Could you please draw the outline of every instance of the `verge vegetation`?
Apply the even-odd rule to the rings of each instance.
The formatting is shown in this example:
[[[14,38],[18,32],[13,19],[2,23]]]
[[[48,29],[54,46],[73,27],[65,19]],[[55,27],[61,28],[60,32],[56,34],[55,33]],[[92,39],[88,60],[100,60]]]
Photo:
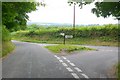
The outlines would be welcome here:
[[[11,37],[10,33],[6,28],[5,26],[2,26],[2,54],[0,54],[0,57],[4,57],[5,56],[12,51],[15,47],[13,43],[11,41]]]
[[[75,34],[75,38],[70,39],[66,39],[66,43],[69,44],[78,44],[93,45],[110,46],[118,46],[118,37],[119,33],[118,32],[120,29],[119,30],[117,23],[116,25],[108,24],[110,25],[96,26],[90,26],[84,27],[80,26],[76,26],[75,33],[71,26],[67,27],[55,27],[51,26],[47,27],[35,25],[32,25],[28,26],[26,30],[21,30],[16,32],[12,32],[12,35],[13,39],[18,40],[30,42],[47,43],[55,43],[59,44],[63,43],[63,36],[60,35],[60,33],[64,33],[63,32],[68,35],[73,35],[73,33]]]
[[[63,52],[70,53],[74,51],[78,51],[89,50],[96,50],[94,49],[85,47],[72,45],[54,45],[50,46],[46,46],[44,47],[55,53],[59,54]]]

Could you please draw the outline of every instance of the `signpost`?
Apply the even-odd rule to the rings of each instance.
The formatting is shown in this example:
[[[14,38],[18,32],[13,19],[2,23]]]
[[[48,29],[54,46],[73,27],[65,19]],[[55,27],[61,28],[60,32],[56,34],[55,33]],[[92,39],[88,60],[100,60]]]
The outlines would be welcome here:
[[[65,38],[73,38],[73,35],[65,35]]]
[[[64,46],[65,44],[66,38],[73,38],[73,35],[65,35],[65,33],[60,33],[60,35],[62,35],[64,39],[63,42]]]

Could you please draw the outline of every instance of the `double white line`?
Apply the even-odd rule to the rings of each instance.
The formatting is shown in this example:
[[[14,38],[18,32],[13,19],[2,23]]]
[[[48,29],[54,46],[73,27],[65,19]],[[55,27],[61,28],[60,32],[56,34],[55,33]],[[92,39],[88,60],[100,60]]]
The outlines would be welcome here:
[[[61,61],[62,65],[66,67],[66,68],[71,74],[74,78],[78,79],[80,77],[75,73],[74,72],[69,66],[68,68],[68,66],[61,58],[55,55],[53,56],[56,57],[59,61],[60,63]],[[87,79],[89,79],[89,77],[81,72],[83,71],[77,67],[75,67],[76,65],[75,64],[70,62],[71,61],[66,58],[67,57],[62,56],[62,58],[68,62],[73,68],[74,66],[74,68],[76,71],[81,73],[81,75]]]

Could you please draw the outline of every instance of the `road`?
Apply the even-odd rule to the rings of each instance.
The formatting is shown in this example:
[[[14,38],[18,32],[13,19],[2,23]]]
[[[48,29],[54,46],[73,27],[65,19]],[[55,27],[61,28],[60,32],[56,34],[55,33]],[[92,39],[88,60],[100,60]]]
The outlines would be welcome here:
[[[96,48],[98,51],[82,51],[71,55],[63,56],[56,55],[51,52],[45,48],[43,46],[50,45],[52,44],[43,44],[31,43],[25,42],[13,41],[13,42],[16,46],[16,48],[12,53],[2,60],[2,77],[5,78],[88,78],[86,79],[93,78],[108,78],[108,72],[114,64],[116,64],[118,60],[118,48],[116,47],[112,47],[94,46],[85,46],[88,47]]]

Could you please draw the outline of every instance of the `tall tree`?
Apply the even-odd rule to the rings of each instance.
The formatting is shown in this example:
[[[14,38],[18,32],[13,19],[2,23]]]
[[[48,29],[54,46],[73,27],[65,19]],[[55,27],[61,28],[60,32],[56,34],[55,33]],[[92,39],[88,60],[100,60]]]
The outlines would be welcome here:
[[[14,29],[25,28],[22,26],[25,26],[27,21],[29,18],[27,14],[28,13],[29,13],[36,10],[37,8],[38,5],[39,7],[39,3],[33,2],[2,2],[2,24],[6,26],[6,28],[10,30]]]
[[[120,18],[120,1],[118,2],[96,2],[95,4],[95,8],[92,9],[92,11],[95,15],[96,14],[97,17],[100,17],[101,16],[105,18],[110,16],[111,14],[114,18],[115,17],[120,20],[119,16]]]
[[[92,13],[96,14],[97,17],[100,17],[101,16],[105,18],[110,16],[111,14],[114,18],[115,17],[120,20],[120,0],[116,0],[118,1],[114,0],[117,2],[108,2],[108,0],[104,0],[101,2],[95,2],[95,8],[92,9]],[[96,0],[68,0],[68,2],[70,5],[74,3],[72,2],[77,2],[75,3],[80,5],[79,6],[81,9],[83,5],[89,4],[95,1]]]

